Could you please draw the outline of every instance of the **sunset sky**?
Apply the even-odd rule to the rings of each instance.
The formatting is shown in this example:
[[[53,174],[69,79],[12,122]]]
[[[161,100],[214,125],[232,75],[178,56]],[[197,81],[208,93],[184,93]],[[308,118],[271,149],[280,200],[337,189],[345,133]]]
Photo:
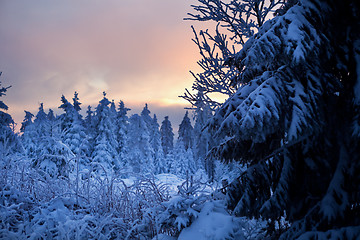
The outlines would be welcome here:
[[[169,115],[176,129],[185,111],[184,107],[189,105],[177,96],[183,94],[185,88],[191,88],[193,79],[188,70],[199,71],[196,62],[200,57],[195,44],[190,40],[193,36],[190,26],[194,25],[200,29],[201,24],[182,20],[191,9],[190,5],[197,2],[193,0],[63,0],[59,1],[39,0],[0,0],[0,70],[3,74],[0,80],[3,86],[13,85],[2,99],[9,107],[9,112],[19,125],[24,117],[24,109],[36,113],[40,102],[44,103],[45,107],[57,110],[62,93],[69,101],[73,97],[74,91],[78,91],[83,110],[89,105],[95,106],[102,97],[102,92],[107,91],[109,100],[123,100],[127,106],[133,109],[130,114],[139,113],[144,104],[148,102],[151,112],[157,114],[160,124],[165,115]]]

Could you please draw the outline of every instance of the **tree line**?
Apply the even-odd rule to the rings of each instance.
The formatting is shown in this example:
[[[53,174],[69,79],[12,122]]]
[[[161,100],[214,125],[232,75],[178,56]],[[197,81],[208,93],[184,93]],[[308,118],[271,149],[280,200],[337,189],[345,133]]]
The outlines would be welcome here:
[[[116,172],[128,172],[127,177],[131,173],[149,173],[153,174],[172,173],[184,178],[188,174],[193,174],[200,168],[204,168],[208,140],[200,133],[211,113],[204,108],[197,108],[194,115],[194,127],[193,127],[187,110],[178,129],[178,138],[174,142],[174,134],[171,122],[167,115],[159,125],[156,113],[152,117],[147,103],[140,114],[127,115],[129,110],[121,100],[116,106],[114,100],[110,101],[104,92],[103,97],[94,109],[88,105],[85,117],[81,113],[81,103],[77,92],[75,92],[72,101],[68,101],[64,95],[61,98],[61,103],[58,108],[62,110],[61,114],[55,115],[53,109],[45,110],[42,102],[36,114],[26,111],[20,130],[21,134],[16,134],[11,130],[11,126],[14,122],[9,114],[1,112],[6,121],[2,121],[3,132],[2,137],[2,145],[8,144],[10,150],[5,154],[9,156],[16,153],[24,156],[32,163],[33,167],[40,169],[53,177],[66,176],[78,166],[81,170],[92,168],[100,172],[102,168]],[[9,88],[2,88],[4,92]]]

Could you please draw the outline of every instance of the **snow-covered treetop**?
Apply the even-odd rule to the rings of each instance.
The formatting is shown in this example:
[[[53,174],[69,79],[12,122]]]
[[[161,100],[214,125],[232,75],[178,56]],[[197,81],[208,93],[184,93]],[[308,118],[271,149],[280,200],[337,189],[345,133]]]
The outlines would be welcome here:
[[[39,110],[36,116],[35,122],[39,122],[40,123],[46,120],[47,120],[47,115],[44,111],[43,103],[40,103]]]
[[[73,103],[74,108],[78,113],[81,109],[80,105],[83,104],[79,102],[78,93],[76,90],[74,94]]]
[[[69,113],[74,109],[73,105],[69,102],[68,101],[65,97],[66,96],[62,95],[61,100],[62,104],[57,108],[59,108],[63,109],[65,112]]]
[[[119,102],[118,111],[119,118],[120,117],[126,117],[127,113],[127,112],[131,110],[130,108],[126,108],[124,103],[121,99]]]
[[[8,110],[8,106],[1,100],[0,101],[0,125],[3,126],[8,126],[14,122],[12,118],[9,114],[2,111],[1,110],[1,109],[6,110]],[[1,80],[0,83],[0,97],[1,97],[7,94],[4,93],[12,86],[6,87],[2,87],[1,84]],[[3,72],[0,72],[0,77],[2,73]]]

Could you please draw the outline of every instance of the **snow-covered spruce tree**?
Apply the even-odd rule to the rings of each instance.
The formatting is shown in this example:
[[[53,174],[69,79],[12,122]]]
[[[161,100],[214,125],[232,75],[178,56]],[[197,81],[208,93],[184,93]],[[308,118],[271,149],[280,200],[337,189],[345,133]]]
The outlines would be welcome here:
[[[146,103],[141,113],[141,116],[146,124],[146,127],[147,125],[149,132],[152,127],[153,122],[151,117],[150,114],[151,113],[148,107],[148,104]]]
[[[228,206],[235,214],[269,219],[269,235],[274,229],[274,222],[285,216],[291,226],[281,235],[280,239],[310,239],[325,238],[358,239],[360,233],[360,221],[360,119],[360,2],[353,0],[300,0],[290,2],[276,17],[264,23],[257,33],[244,44],[243,49],[234,56],[227,59],[226,63],[238,69],[238,75],[231,80],[240,87],[220,108],[209,125],[212,135],[217,141],[217,146],[212,151],[213,156],[227,160],[235,160],[248,165],[248,169],[230,184],[228,194]]]
[[[10,114],[9,114],[5,112],[4,111],[8,110],[8,106],[1,100],[0,101],[0,156],[5,157],[5,155],[11,154],[16,148],[15,144],[16,145],[18,144],[17,137],[14,133],[12,127],[14,124],[14,122]],[[0,81],[0,97],[4,96],[7,91],[11,86],[9,87],[2,87]],[[0,75],[1,77],[1,73],[0,71]]]
[[[86,112],[86,116],[84,120],[84,124],[87,131],[87,133],[91,132],[93,128],[94,121],[93,116],[94,112],[93,114],[92,108],[89,104]]]
[[[25,130],[25,128],[33,123],[32,119],[34,116],[31,112],[27,111],[24,110],[25,114],[25,116],[23,121],[21,125],[20,131],[23,133]]]
[[[132,167],[133,171],[137,173],[154,173],[153,150],[150,143],[150,137],[147,126],[142,117],[137,114],[133,114],[129,120],[130,122],[128,134],[128,152],[129,150],[128,157],[129,161],[128,163],[130,167]]]
[[[49,126],[49,136],[54,137],[60,138],[61,134],[61,126],[60,121],[54,114],[53,110],[51,109],[49,109],[47,116],[47,118]]]
[[[75,110],[75,111],[79,113],[79,112],[81,109],[80,105],[83,104],[79,102],[78,92],[75,91],[73,99],[73,106]]]
[[[185,152],[184,154],[187,159],[187,165],[186,163],[188,173],[193,174],[198,169],[199,165],[197,160],[194,155],[194,142],[193,127],[191,126],[191,122],[189,117],[188,116],[188,112],[187,110],[182,121],[180,125],[179,124],[178,137],[177,142],[175,148],[184,148]]]
[[[157,174],[162,173],[166,173],[168,169],[167,168],[166,160],[161,143],[161,139],[160,128],[157,118],[157,117],[154,113],[153,122],[153,131],[152,138],[150,142],[154,153],[153,160],[154,158],[155,173]]]
[[[122,162],[120,162],[119,156],[117,151],[118,145],[115,127],[116,127],[114,119],[111,116],[110,108],[109,106],[111,102],[106,98],[106,94],[107,93],[103,92],[103,99],[99,103],[96,109],[96,112],[94,128],[94,148],[92,154],[92,161],[100,164],[107,169],[112,169],[117,170],[122,167]]]
[[[63,108],[65,112],[60,116],[63,122],[63,126],[67,126],[63,131],[63,142],[70,148],[73,153],[77,158],[82,166],[87,166],[89,163],[90,146],[87,138],[86,131],[82,117],[79,112],[81,109],[78,94],[77,92],[74,92],[73,105],[65,101],[67,99],[63,98]]]
[[[172,160],[170,163],[170,173],[174,174],[184,179],[189,176],[195,173],[197,169],[197,167],[194,158],[193,152],[191,148],[185,149],[185,147],[184,143],[180,138],[176,143],[171,155]]]
[[[195,92],[194,94],[187,90],[182,97],[187,100],[193,105],[197,102],[196,91],[203,91],[204,98],[209,106],[213,109],[219,107],[219,102],[214,99],[214,94],[228,97],[236,92],[236,85],[231,79],[240,72],[235,66],[223,64],[227,58],[234,55],[240,49],[247,39],[254,35],[267,19],[271,18],[275,10],[281,8],[286,0],[248,0],[244,1],[240,0],[225,1],[217,0],[197,0],[198,4],[191,5],[195,13],[188,13],[189,17],[184,20],[206,21],[216,25],[215,31],[203,30],[197,32],[194,27],[192,27],[194,34],[193,42],[197,45],[202,59],[197,62],[202,71],[196,74],[191,72],[195,80],[192,87]],[[288,0],[293,2],[297,0]]]
[[[71,160],[74,156],[70,149],[66,145],[62,143],[60,131],[55,134],[55,130],[51,128],[53,123],[49,119],[43,108],[43,104],[41,103],[37,114],[33,124],[26,127],[22,137],[24,148],[26,149],[27,155],[31,160],[34,167],[37,168],[53,177],[63,176],[67,176],[72,167]]]
[[[165,116],[165,118],[162,123],[160,130],[161,138],[161,143],[165,156],[170,153],[170,152],[173,148],[174,140],[173,141],[174,135],[173,130],[168,116]]]
[[[150,111],[148,107],[148,104],[145,104],[145,106],[142,111],[141,114],[142,119],[143,119],[146,124],[149,134],[149,138],[150,144],[153,150],[153,159],[155,167],[155,172],[158,173],[165,172],[166,167],[165,167],[164,163],[165,163],[163,150],[162,147],[161,142],[160,127],[158,123],[155,113],[153,119],[150,115]]]
[[[68,130],[71,124],[73,119],[72,119],[70,114],[65,114],[69,112],[69,113],[73,111],[73,105],[66,99],[64,95],[61,96],[61,101],[62,103],[58,108],[63,110],[65,113],[61,114],[59,117],[60,122],[61,126],[61,130],[63,131],[67,131]]]
[[[35,116],[33,114],[27,111],[23,111],[25,112],[25,116],[20,130],[21,130],[22,134],[20,138],[20,140],[22,144],[25,151],[24,154],[29,157],[35,156],[36,149],[37,145],[36,143],[37,135],[36,129],[34,123],[31,119]]]
[[[188,111],[186,111],[186,112],[181,123],[180,122],[178,133],[178,139],[180,139],[183,141],[185,149],[192,148],[193,146],[194,139],[193,132],[193,128],[191,124],[190,118],[188,116]]]
[[[127,156],[128,152],[127,145],[128,138],[127,133],[128,135],[129,120],[127,114],[127,112],[131,110],[130,108],[126,108],[124,102],[120,100],[117,113],[117,117],[116,121],[117,129],[116,128],[117,134],[118,147],[119,157],[125,167],[127,164]]]
[[[185,144],[181,141],[177,141],[173,150],[172,155],[172,160],[170,163],[170,173],[182,178],[185,179],[186,176],[188,172],[188,158],[184,155],[186,155],[186,151],[184,145]]]

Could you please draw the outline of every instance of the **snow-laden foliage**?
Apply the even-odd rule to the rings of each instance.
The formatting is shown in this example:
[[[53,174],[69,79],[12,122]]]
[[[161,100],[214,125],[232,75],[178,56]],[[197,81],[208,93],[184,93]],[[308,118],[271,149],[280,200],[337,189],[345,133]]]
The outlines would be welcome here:
[[[145,240],[156,238],[156,236],[165,236],[194,235],[196,231],[193,227],[187,228],[192,222],[196,223],[198,218],[202,222],[210,222],[215,216],[226,221],[226,225],[217,223],[210,225],[215,228],[209,232],[206,236],[218,236],[210,239],[218,239],[223,232],[227,236],[234,236],[235,232],[247,237],[250,232],[255,236],[252,228],[253,223],[234,217],[230,217],[222,201],[212,199],[209,194],[208,186],[190,178],[186,181],[179,179],[174,175],[168,174],[147,177],[138,175],[128,179],[120,179],[121,173],[115,174],[103,167],[93,166],[86,170],[77,169],[67,177],[54,178],[32,167],[28,160],[12,159],[5,168],[0,168],[0,238],[5,239],[137,239]],[[187,231],[181,233],[182,229]],[[177,190],[173,189],[178,185]]]
[[[135,114],[135,115],[131,116],[130,121],[129,133],[128,146],[129,152],[130,150],[129,157],[129,164],[131,165],[135,172],[139,173],[142,172],[153,172],[154,168],[154,163],[152,158],[153,154],[153,150],[150,144],[150,134],[145,122],[139,115]]]
[[[359,119],[359,103],[358,99],[360,19],[359,15],[360,7],[357,1],[344,1],[301,0],[289,2],[280,14],[264,23],[255,35],[249,38],[238,53],[225,59],[226,64],[237,69],[238,74],[231,79],[234,86],[238,86],[237,91],[222,105],[208,125],[216,144],[212,151],[212,156],[229,161],[236,160],[249,167],[229,185],[228,204],[235,214],[252,217],[264,217],[269,219],[268,233],[278,237],[286,229],[276,229],[274,223],[283,217],[290,222],[290,228],[282,235],[280,239],[292,239],[300,236],[308,231],[316,231],[305,236],[336,236],[336,229],[345,236],[359,236],[360,232],[355,228],[350,227],[360,223],[359,212],[359,176],[355,173],[360,170],[359,139],[358,131]]]
[[[104,91],[104,97],[99,103],[96,109],[96,115],[94,127],[95,127],[94,142],[94,148],[91,155],[94,161],[102,164],[108,169],[112,169],[112,168],[116,170],[121,168],[123,164],[120,160],[117,151],[118,146],[117,137],[115,129],[115,116],[113,115],[109,106],[111,102],[106,98],[106,94]]]
[[[11,154],[20,151],[20,147],[16,136],[13,131],[14,123],[14,122],[10,114],[6,113],[7,109],[8,111],[8,107],[1,99],[0,101],[0,157],[5,158]],[[2,87],[1,84],[1,80],[0,82],[0,97],[1,97],[5,96],[7,91],[11,86],[7,87]],[[0,71],[0,77],[2,73]]]

